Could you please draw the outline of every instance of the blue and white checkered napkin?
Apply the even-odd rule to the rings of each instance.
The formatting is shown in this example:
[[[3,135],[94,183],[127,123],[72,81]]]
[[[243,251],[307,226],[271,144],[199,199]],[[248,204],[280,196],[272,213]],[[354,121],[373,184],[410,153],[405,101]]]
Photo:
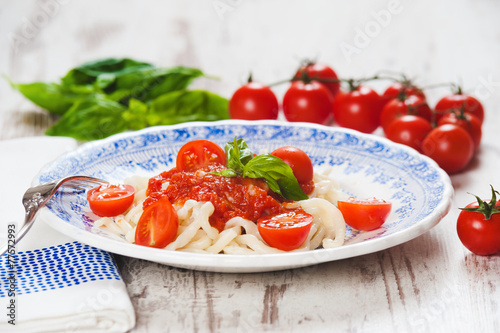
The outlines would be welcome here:
[[[134,309],[112,256],[106,252],[75,241],[57,232],[42,222],[35,221],[33,228],[15,248],[15,255],[5,255],[0,258],[0,315],[0,332],[126,332],[135,326]],[[0,141],[0,182],[1,186],[0,199],[0,233],[2,245],[6,240],[14,223],[18,229],[22,223],[24,212],[21,201],[24,191],[30,186],[31,180],[44,165],[63,153],[76,148],[76,141],[66,138],[37,137],[5,141]]]

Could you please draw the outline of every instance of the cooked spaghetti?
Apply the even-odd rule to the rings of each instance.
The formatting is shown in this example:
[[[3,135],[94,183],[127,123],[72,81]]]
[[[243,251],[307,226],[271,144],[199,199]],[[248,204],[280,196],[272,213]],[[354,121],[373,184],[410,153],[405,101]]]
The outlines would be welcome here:
[[[289,210],[301,210],[313,216],[311,228],[304,243],[294,251],[313,250],[319,248],[331,248],[341,246],[344,241],[346,226],[342,215],[336,206],[337,200],[345,196],[331,178],[329,169],[324,169],[322,173],[315,172],[313,179],[314,189],[308,193],[308,199],[298,201],[284,200],[277,200],[276,196],[270,195],[267,185],[262,180],[237,177],[231,178],[215,175],[203,169],[188,173],[176,171],[175,168],[154,177],[133,176],[125,180],[126,184],[133,185],[136,191],[133,205],[124,213],[117,216],[100,218],[94,222],[94,227],[125,240],[130,243],[134,243],[136,228],[145,208],[160,196],[167,196],[177,212],[178,222],[177,234],[174,240],[165,247],[166,250],[186,251],[203,253],[250,254],[281,253],[285,252],[269,245],[261,237],[255,220],[264,215]]]

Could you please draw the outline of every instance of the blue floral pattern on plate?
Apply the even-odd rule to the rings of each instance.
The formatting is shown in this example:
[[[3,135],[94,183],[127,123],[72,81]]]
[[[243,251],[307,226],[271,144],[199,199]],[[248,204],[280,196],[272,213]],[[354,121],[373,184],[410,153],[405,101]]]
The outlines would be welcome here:
[[[74,174],[92,175],[114,182],[121,182],[125,177],[135,174],[154,175],[174,166],[176,153],[183,144],[191,140],[204,139],[212,140],[222,146],[236,136],[245,139],[254,152],[271,151],[283,145],[297,146],[308,153],[316,168],[330,167],[332,176],[345,193],[361,197],[379,197],[393,202],[393,209],[389,218],[382,228],[369,232],[353,231],[348,227],[345,246],[334,249],[320,249],[306,253],[288,253],[277,255],[265,255],[265,264],[262,255],[253,262],[239,256],[194,254],[139,247],[119,240],[107,238],[105,234],[90,229],[95,216],[90,212],[83,191],[58,193],[49,203],[43,217],[50,225],[76,239],[112,252],[147,259],[174,266],[214,271],[262,271],[297,267],[369,253],[403,243],[425,232],[437,224],[448,212],[453,191],[449,178],[433,161],[411,149],[379,137],[341,128],[309,124],[287,123],[272,121],[251,122],[230,120],[218,122],[185,124],[166,127],[155,127],[135,132],[126,133],[83,145],[75,151],[65,155],[49,165],[40,173],[35,182],[43,182]]]

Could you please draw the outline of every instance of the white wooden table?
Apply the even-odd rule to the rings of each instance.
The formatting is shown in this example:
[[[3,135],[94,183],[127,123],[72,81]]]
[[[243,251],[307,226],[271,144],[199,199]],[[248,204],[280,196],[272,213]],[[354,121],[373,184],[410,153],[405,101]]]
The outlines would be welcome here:
[[[262,82],[275,82],[290,76],[301,58],[312,57],[330,64],[342,78],[368,76],[379,70],[403,71],[422,85],[445,82],[462,82],[466,90],[480,98],[486,108],[486,121],[483,128],[483,143],[477,156],[467,170],[451,177],[456,193],[450,213],[431,231],[402,245],[372,254],[301,269],[258,274],[222,274],[184,270],[124,257],[116,257],[137,314],[137,324],[132,332],[253,332],[257,331],[302,332],[500,332],[500,256],[481,257],[472,254],[461,245],[455,230],[459,208],[474,200],[467,192],[489,197],[489,183],[500,189],[500,149],[498,137],[500,106],[500,3],[493,1],[356,1],[253,1],[249,0],[135,1],[103,1],[3,1],[0,10],[0,71],[21,82],[56,80],[71,68],[87,60],[113,56],[127,56],[164,66],[183,65],[195,67],[220,77],[220,81],[200,80],[196,85],[229,97],[251,71]],[[0,83],[0,140],[41,135],[55,120],[14,92],[3,79]],[[435,89],[427,93],[431,104],[450,91]],[[12,163],[8,156],[1,156],[1,163]],[[276,90],[281,97],[286,86]]]

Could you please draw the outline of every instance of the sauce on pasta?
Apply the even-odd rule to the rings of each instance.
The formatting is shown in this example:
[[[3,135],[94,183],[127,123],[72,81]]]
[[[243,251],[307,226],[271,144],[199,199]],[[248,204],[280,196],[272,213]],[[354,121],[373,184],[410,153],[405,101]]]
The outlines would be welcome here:
[[[264,180],[238,177],[227,177],[215,175],[209,172],[219,169],[215,165],[208,168],[199,169],[193,172],[179,171],[174,168],[150,179],[147,191],[147,198],[142,206],[146,207],[163,196],[167,196],[171,203],[183,205],[188,199],[212,203],[215,209],[209,220],[211,225],[220,231],[224,230],[226,221],[234,217],[241,217],[255,222],[263,215],[277,214],[286,210],[277,195],[270,191]],[[293,210],[301,210],[299,207]]]

